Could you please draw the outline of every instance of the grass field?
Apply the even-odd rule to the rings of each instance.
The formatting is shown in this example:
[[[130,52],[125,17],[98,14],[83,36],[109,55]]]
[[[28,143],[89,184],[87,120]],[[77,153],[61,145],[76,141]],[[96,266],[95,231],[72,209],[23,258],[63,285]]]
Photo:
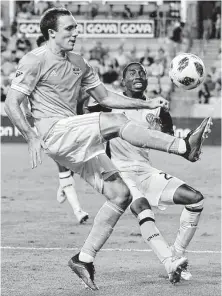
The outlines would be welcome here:
[[[119,221],[112,235],[96,259],[96,282],[101,289],[97,292],[93,292],[86,290],[79,280],[67,267],[67,263],[70,258],[82,245],[91,227],[94,216],[104,201],[103,197],[94,191],[82,180],[76,178],[77,190],[84,209],[90,213],[90,220],[84,225],[78,225],[68,204],[59,205],[56,200],[56,193],[58,184],[57,171],[55,164],[46,155],[41,166],[34,170],[30,169],[27,154],[27,146],[22,144],[2,144],[2,153],[1,232],[2,248],[1,252],[2,272],[2,296],[86,296],[91,295],[108,296],[221,296],[220,288],[221,236],[221,158],[221,152],[219,147],[203,147],[204,153],[200,162],[193,164],[179,157],[158,152],[152,152],[151,157],[153,165],[184,180],[190,185],[202,192],[205,197],[205,206],[199,226],[195,236],[189,247],[188,257],[193,278],[190,282],[182,282],[174,286],[169,283],[163,267],[141,238],[137,221],[128,210]],[[179,218],[182,208],[181,206],[169,207],[165,212],[155,211],[157,225],[169,243],[173,244],[179,223]]]

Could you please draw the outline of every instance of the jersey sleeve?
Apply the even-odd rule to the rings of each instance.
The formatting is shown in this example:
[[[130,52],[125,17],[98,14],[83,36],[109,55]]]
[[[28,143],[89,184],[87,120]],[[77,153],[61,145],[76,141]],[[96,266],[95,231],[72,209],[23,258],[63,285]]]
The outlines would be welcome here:
[[[102,83],[99,78],[98,74],[95,71],[92,66],[88,64],[88,62],[84,59],[85,64],[86,66],[86,70],[83,76],[81,86],[85,88],[83,89],[86,91],[92,88],[94,88]]]
[[[40,62],[34,55],[28,54],[27,55],[23,57],[20,61],[14,78],[12,81],[11,88],[19,91],[29,96],[35,88],[35,87],[38,82],[40,78]]]

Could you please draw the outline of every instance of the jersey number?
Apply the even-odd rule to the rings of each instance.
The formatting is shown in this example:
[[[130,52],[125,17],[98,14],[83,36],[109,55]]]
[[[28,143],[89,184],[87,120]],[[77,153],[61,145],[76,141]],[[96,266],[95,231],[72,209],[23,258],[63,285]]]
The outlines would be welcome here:
[[[163,177],[167,180],[169,180],[173,178],[173,177],[168,174],[167,174],[163,172],[160,173],[160,174],[165,176]]]

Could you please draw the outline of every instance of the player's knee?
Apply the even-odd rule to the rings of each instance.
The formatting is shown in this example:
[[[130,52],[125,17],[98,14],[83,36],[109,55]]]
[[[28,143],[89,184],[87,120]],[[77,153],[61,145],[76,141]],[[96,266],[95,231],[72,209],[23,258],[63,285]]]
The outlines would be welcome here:
[[[140,197],[142,198],[139,198],[133,201],[131,205],[130,204],[130,209],[133,214],[137,217],[142,211],[149,209],[151,209],[150,205],[148,201],[145,197]]]
[[[116,173],[108,178],[104,183],[104,187],[103,194],[110,200],[116,204],[120,207],[124,209],[126,209],[132,201],[132,197],[129,189],[122,179],[119,175],[120,174]]]
[[[186,208],[191,210],[194,211],[202,211],[204,206],[204,196],[198,191],[196,191],[192,200],[192,203],[188,205],[186,205]]]
[[[112,113],[104,113],[102,112],[100,116],[100,127],[101,133],[104,139],[109,140],[115,137],[118,137],[121,129],[128,121],[128,120],[124,114]]]
[[[123,208],[126,208],[130,205],[132,201],[132,197],[129,189],[126,184],[122,181],[121,185],[120,183],[118,188],[116,197],[114,198],[114,202],[118,205]]]
[[[192,202],[193,200],[192,204],[196,204],[201,203],[202,205],[204,201],[204,197],[201,192],[197,191],[194,193],[194,197],[193,195]]]

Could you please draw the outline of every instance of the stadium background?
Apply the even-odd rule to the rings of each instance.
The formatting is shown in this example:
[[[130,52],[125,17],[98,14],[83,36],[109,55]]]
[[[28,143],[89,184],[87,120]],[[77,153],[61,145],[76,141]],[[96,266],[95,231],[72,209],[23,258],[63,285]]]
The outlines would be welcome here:
[[[149,85],[147,91],[147,96],[161,95],[169,100],[171,112],[174,119],[176,136],[184,136],[196,125],[199,119],[211,115],[214,119],[214,128],[211,136],[206,143],[210,145],[220,145],[221,141],[220,133],[221,117],[221,47],[220,43],[221,11],[221,1],[215,1],[96,1],[36,1],[1,1],[1,98],[2,106],[1,110],[2,120],[0,135],[2,142],[23,142],[23,138],[5,116],[3,107],[6,94],[20,58],[27,52],[36,47],[36,40],[40,34],[38,23],[41,15],[48,7],[59,6],[64,6],[71,10],[79,24],[79,35],[74,49],[79,52],[95,67],[104,83],[110,88],[117,90],[121,90],[121,70],[127,62],[136,61],[142,62],[147,69],[149,77]],[[206,65],[208,75],[204,85],[192,91],[183,91],[173,87],[168,76],[168,64],[178,52],[191,52],[201,57]],[[180,26],[181,21],[185,23],[184,27]]]

